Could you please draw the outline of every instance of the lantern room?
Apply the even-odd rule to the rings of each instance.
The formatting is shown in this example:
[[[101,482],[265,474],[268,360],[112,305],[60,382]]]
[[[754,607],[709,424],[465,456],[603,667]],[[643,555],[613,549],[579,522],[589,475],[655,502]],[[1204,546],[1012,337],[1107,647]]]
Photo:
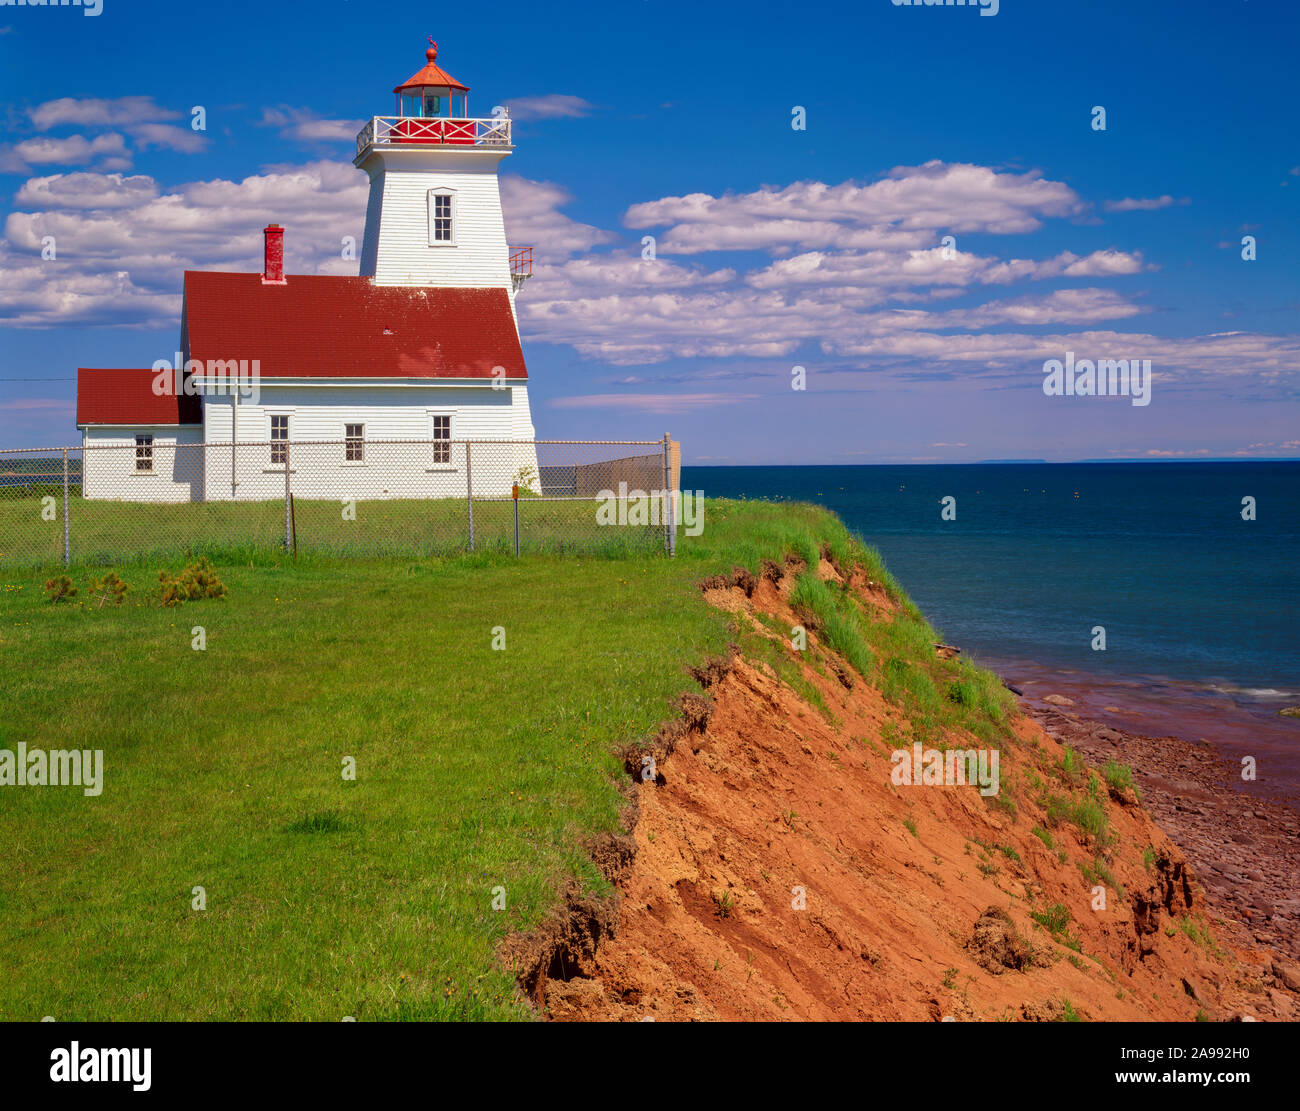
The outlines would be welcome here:
[[[464,119],[468,117],[468,88],[436,65],[437,45],[430,36],[430,45],[426,53],[426,65],[405,82],[394,89],[397,99],[397,115],[406,118],[443,118]]]

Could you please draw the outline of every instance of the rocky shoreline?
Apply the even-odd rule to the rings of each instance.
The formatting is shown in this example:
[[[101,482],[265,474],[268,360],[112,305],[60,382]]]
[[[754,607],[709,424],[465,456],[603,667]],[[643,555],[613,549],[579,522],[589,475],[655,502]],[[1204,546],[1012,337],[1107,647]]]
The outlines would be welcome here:
[[[1294,960],[1300,957],[1300,812],[1288,805],[1248,794],[1239,786],[1240,769],[1205,742],[1191,742],[1172,736],[1153,737],[1127,731],[1068,712],[1068,698],[1022,698],[1022,709],[1058,741],[1071,745],[1095,765],[1113,759],[1129,765],[1142,794],[1142,803],[1159,826],[1186,853],[1228,940],[1251,947],[1264,947]],[[1293,975],[1285,965],[1278,965],[1277,976]]]

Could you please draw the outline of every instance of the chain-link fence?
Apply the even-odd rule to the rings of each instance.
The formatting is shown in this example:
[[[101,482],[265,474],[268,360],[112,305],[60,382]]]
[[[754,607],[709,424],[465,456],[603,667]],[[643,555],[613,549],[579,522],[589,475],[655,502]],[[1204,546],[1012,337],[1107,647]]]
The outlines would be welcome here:
[[[88,442],[79,447],[0,451],[0,567],[107,564],[203,555],[229,560],[289,552],[344,556],[420,556],[477,552],[623,554],[675,551],[680,452],[673,441],[368,440],[359,435],[335,441],[183,442],[183,434]]]

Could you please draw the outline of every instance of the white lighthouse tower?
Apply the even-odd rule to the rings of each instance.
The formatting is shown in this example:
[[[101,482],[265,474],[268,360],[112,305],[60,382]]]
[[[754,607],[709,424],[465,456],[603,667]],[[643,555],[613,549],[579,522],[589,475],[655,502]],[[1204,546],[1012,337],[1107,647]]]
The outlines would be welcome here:
[[[373,118],[358,135],[355,164],[367,173],[371,182],[359,273],[380,285],[507,289],[511,297],[531,272],[531,248],[511,252],[506,240],[497,175],[499,163],[513,151],[509,114],[473,119],[468,110],[468,88],[437,65],[437,44],[430,39],[425,66],[395,89],[397,116]]]

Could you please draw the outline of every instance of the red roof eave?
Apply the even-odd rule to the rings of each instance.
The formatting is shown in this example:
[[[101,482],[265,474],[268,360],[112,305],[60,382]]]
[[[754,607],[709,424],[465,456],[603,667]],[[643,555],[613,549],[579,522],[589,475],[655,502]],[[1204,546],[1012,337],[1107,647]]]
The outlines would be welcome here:
[[[430,64],[421,69],[404,83],[394,88],[393,93],[400,93],[409,89],[432,87],[453,89],[465,92],[469,92],[469,87],[461,83],[437,66]]]
[[[171,426],[200,425],[202,421],[201,402],[196,394],[176,393],[172,376],[168,375],[168,389],[158,394],[153,387],[159,373],[149,368],[114,369],[78,368],[76,422],[78,427],[96,426]]]

